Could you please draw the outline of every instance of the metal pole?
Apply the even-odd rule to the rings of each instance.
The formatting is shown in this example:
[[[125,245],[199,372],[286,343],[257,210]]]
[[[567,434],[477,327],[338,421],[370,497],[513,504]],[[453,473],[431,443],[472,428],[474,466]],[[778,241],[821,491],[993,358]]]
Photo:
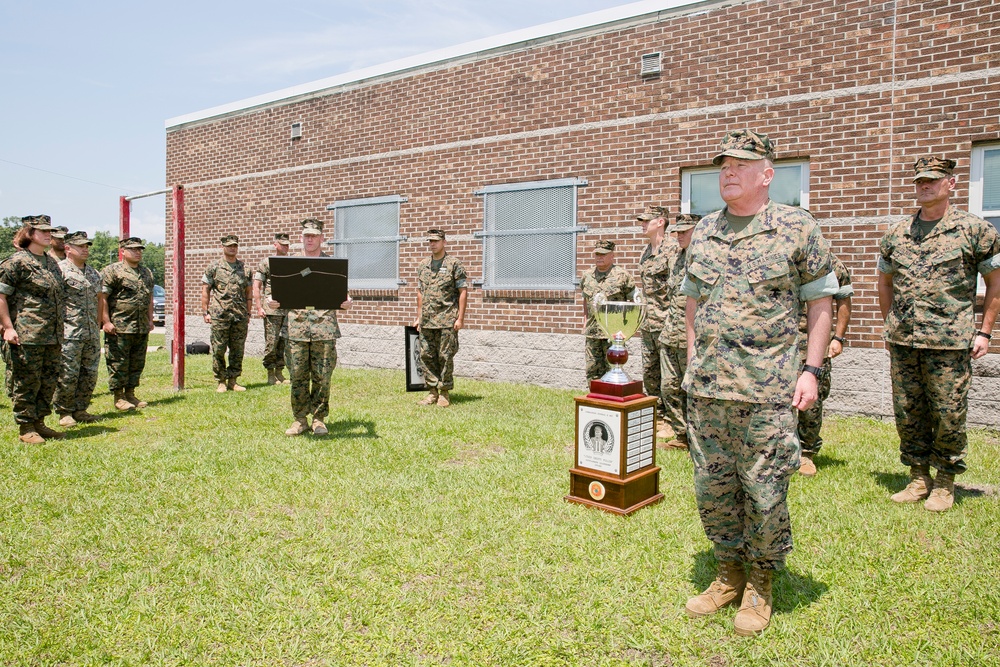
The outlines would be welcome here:
[[[124,196],[120,196],[120,232],[119,239],[124,239],[130,237],[130,216],[131,204],[130,199]],[[118,250],[118,260],[121,261],[123,257],[121,249]]]
[[[185,369],[185,279],[185,236],[184,193],[183,186],[178,185],[172,188],[173,232],[173,263],[172,267],[173,277],[172,309],[173,315],[173,335],[171,352],[173,368],[173,385],[175,392],[184,389]]]

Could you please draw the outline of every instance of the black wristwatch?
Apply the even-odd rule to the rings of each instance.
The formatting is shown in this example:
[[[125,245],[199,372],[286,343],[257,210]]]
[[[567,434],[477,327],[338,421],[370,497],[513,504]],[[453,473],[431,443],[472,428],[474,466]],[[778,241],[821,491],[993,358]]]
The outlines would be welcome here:
[[[981,331],[977,331],[975,336],[980,336],[986,338],[987,340],[991,340],[993,336],[989,333]]]
[[[834,340],[840,343],[841,343],[842,346],[846,344],[846,342],[845,338],[838,336],[832,336],[832,340]]]
[[[811,373],[819,379],[821,376],[823,369],[819,367],[808,365],[803,365],[803,372]]]

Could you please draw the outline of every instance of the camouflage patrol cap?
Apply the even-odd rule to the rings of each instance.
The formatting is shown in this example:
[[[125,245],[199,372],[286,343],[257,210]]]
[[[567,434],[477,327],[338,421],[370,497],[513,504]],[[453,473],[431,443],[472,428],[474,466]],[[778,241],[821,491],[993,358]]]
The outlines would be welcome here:
[[[304,220],[301,222],[302,228],[302,234],[307,235],[323,235],[323,222],[317,219],[310,218]]]
[[[429,241],[442,241],[446,239],[446,234],[443,230],[434,228],[436,229],[429,229],[426,234],[426,239]]]
[[[701,217],[700,215],[687,213],[689,214],[680,214],[676,217],[674,225],[671,226],[670,231],[681,232],[694,228]]]
[[[51,226],[51,219],[49,215],[33,215],[22,217],[21,220],[22,224],[38,231],[56,231],[56,227]]]
[[[220,239],[222,246],[228,246],[239,245],[239,237],[233,234],[229,234],[224,236]]]
[[[66,234],[70,231],[66,226],[58,226],[53,230],[52,234],[52,238],[57,239],[65,239]]]
[[[289,234],[287,233],[276,233],[274,237],[275,242],[284,245],[290,245]]]
[[[65,243],[69,245],[81,246],[85,245],[90,246],[93,242],[89,239],[86,231],[77,231],[65,234]]]
[[[775,159],[775,144],[765,135],[747,129],[727,132],[720,145],[720,153],[713,158],[712,164],[719,167],[725,156],[730,156],[745,160]]]
[[[918,159],[913,166],[915,174],[913,181],[923,178],[934,180],[951,177],[957,162],[950,159],[941,159],[931,156]]]
[[[595,243],[595,254],[606,254],[614,251],[615,247],[615,243],[611,241],[607,240],[600,240]]]
[[[135,249],[144,250],[145,245],[142,239],[137,237],[129,237],[124,239],[120,240],[119,245],[120,249]]]
[[[669,210],[667,207],[658,205],[650,205],[648,208],[651,215],[655,218],[663,218],[665,219],[669,217]]]
[[[644,212],[639,214],[635,216],[635,219],[641,222],[647,222],[653,220],[656,216],[648,212]]]

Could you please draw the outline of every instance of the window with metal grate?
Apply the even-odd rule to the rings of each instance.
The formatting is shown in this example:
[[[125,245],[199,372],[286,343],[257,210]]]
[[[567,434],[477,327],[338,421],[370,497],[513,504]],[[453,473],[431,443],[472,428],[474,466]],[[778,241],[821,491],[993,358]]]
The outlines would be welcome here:
[[[396,290],[401,283],[399,276],[399,243],[407,237],[399,235],[399,218],[400,206],[407,198],[393,195],[382,197],[339,201],[326,208],[335,212],[335,237],[327,242],[333,247],[335,257],[348,259],[349,287],[353,290],[376,290],[383,289]]]

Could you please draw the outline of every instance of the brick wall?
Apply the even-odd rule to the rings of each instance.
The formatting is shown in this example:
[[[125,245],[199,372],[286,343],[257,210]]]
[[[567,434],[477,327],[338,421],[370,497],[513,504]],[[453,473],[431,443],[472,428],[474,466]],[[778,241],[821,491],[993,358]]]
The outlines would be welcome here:
[[[1000,6],[991,0],[907,2],[886,3],[813,1],[704,5],[667,16],[652,15],[609,30],[556,36],[410,72],[332,89],[301,99],[171,128],[167,134],[167,183],[186,186],[188,309],[197,314],[201,270],[219,251],[219,235],[231,231],[240,234],[244,259],[254,263],[268,252],[274,231],[297,231],[300,219],[317,216],[332,227],[334,215],[325,207],[338,200],[389,195],[406,196],[400,211],[400,233],[411,237],[400,249],[401,288],[396,292],[362,293],[345,322],[393,328],[412,321],[415,305],[415,268],[427,250],[420,234],[431,226],[450,230],[449,252],[462,260],[474,280],[482,276],[482,244],[472,233],[482,229],[482,201],[472,192],[489,184],[574,177],[589,181],[579,192],[578,222],[590,230],[578,237],[578,273],[588,268],[594,240],[610,237],[620,243],[619,263],[634,271],[644,242],[631,217],[650,201],[680,210],[681,169],[707,166],[725,130],[751,126],[777,140],[779,158],[809,159],[810,208],[855,278],[855,316],[848,338],[854,348],[880,348],[882,330],[876,302],[875,265],[878,240],[890,223],[913,209],[911,164],[920,154],[945,154],[959,160],[956,205],[967,207],[970,150],[975,142],[1000,140],[1000,110],[994,93],[1000,80]],[[488,294],[472,289],[466,326],[475,331],[576,334],[582,324],[580,295],[555,293]],[[665,73],[649,80],[638,76],[641,54],[662,51]],[[291,123],[303,123],[303,138],[289,140]]]

